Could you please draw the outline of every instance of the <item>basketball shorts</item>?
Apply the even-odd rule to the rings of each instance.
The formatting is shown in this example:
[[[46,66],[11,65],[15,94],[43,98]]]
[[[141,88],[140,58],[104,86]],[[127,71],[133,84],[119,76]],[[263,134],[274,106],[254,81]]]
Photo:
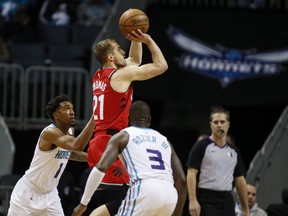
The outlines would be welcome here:
[[[131,185],[127,192],[125,200],[122,202],[118,212],[118,216],[130,215],[145,216],[152,215],[167,216],[171,216],[175,208],[177,202],[178,196],[177,192],[175,188],[171,182],[167,181],[160,180],[154,179],[147,179],[145,180],[138,180],[135,184]]]
[[[14,188],[11,195],[10,204],[8,212],[8,216],[38,215],[45,216],[64,216],[64,214],[58,194],[57,188],[49,193],[40,193],[36,191],[27,184],[25,182],[22,177],[17,183]]]

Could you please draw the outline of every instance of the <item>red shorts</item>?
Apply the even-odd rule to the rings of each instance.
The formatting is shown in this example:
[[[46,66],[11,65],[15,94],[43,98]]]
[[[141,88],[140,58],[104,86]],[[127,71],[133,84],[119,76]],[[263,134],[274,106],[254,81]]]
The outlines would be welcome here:
[[[103,134],[95,135],[93,139],[90,140],[88,151],[88,164],[90,168],[92,168],[97,164],[105,150],[108,142],[112,135],[108,135],[104,133]],[[129,177],[125,167],[119,158],[106,170],[106,171],[105,175],[102,181],[102,183],[113,184],[129,184]]]

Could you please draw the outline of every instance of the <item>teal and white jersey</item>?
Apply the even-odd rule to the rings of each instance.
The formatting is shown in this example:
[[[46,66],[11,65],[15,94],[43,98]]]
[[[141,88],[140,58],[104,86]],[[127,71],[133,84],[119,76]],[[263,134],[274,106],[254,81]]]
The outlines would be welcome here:
[[[125,161],[127,170],[130,177],[130,184],[132,185],[139,180],[151,179],[155,179],[167,181],[174,183],[172,174],[171,163],[171,156],[172,152],[169,144],[167,138],[158,132],[150,128],[140,128],[132,126],[122,130],[129,134],[129,141],[126,147],[122,152],[122,155]]]
[[[68,161],[71,154],[71,151],[70,151],[57,147],[55,149],[48,151],[42,151],[39,149],[39,145],[42,134],[47,128],[52,127],[57,127],[53,124],[50,125],[43,129],[40,135],[34,152],[34,156],[30,165],[29,169],[25,172],[25,176],[33,185],[39,189],[44,192],[49,192],[53,190],[57,187],[59,180],[66,166]],[[68,134],[72,135],[72,129],[70,129]]]

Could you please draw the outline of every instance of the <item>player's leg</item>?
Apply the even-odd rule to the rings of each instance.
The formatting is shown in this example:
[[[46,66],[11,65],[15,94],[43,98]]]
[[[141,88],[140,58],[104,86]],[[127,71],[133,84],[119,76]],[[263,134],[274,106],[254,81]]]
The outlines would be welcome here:
[[[11,195],[10,201],[10,205],[9,207],[7,216],[12,216],[35,215],[40,214],[41,210],[39,207],[41,206],[36,204],[38,204],[39,196],[39,194],[32,190],[29,186],[24,183],[22,177],[17,183],[14,188]]]
[[[161,216],[165,216],[165,215],[169,216],[172,215],[175,209],[177,203],[178,197],[177,191],[173,185],[168,182],[164,182],[166,183],[161,184],[162,188],[163,189],[159,188],[159,194],[161,190],[163,192],[160,194],[161,199],[163,200],[163,204],[161,205],[159,205],[159,210],[157,213],[157,215]],[[164,193],[163,193],[164,190],[166,192]]]
[[[126,194],[129,187],[130,186],[124,185],[115,190],[102,190],[102,198],[107,201],[105,204],[100,206],[93,211],[90,215],[91,216],[112,216],[116,215],[120,206],[126,195]]]
[[[56,189],[53,190],[53,191],[48,194],[44,195],[46,196],[46,204],[47,206],[44,213],[41,215],[48,216],[63,216],[65,215],[61,204],[61,201],[58,194],[58,190]]]
[[[91,216],[110,216],[110,214],[106,206],[107,205],[103,205],[101,206],[100,206],[93,211],[90,215]]]

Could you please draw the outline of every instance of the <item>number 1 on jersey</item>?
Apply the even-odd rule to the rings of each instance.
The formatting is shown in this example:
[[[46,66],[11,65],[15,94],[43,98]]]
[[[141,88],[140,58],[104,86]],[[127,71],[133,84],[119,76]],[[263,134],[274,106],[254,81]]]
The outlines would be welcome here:
[[[62,168],[63,164],[64,163],[60,163],[60,166],[58,170],[54,176],[54,178],[57,178]]]

